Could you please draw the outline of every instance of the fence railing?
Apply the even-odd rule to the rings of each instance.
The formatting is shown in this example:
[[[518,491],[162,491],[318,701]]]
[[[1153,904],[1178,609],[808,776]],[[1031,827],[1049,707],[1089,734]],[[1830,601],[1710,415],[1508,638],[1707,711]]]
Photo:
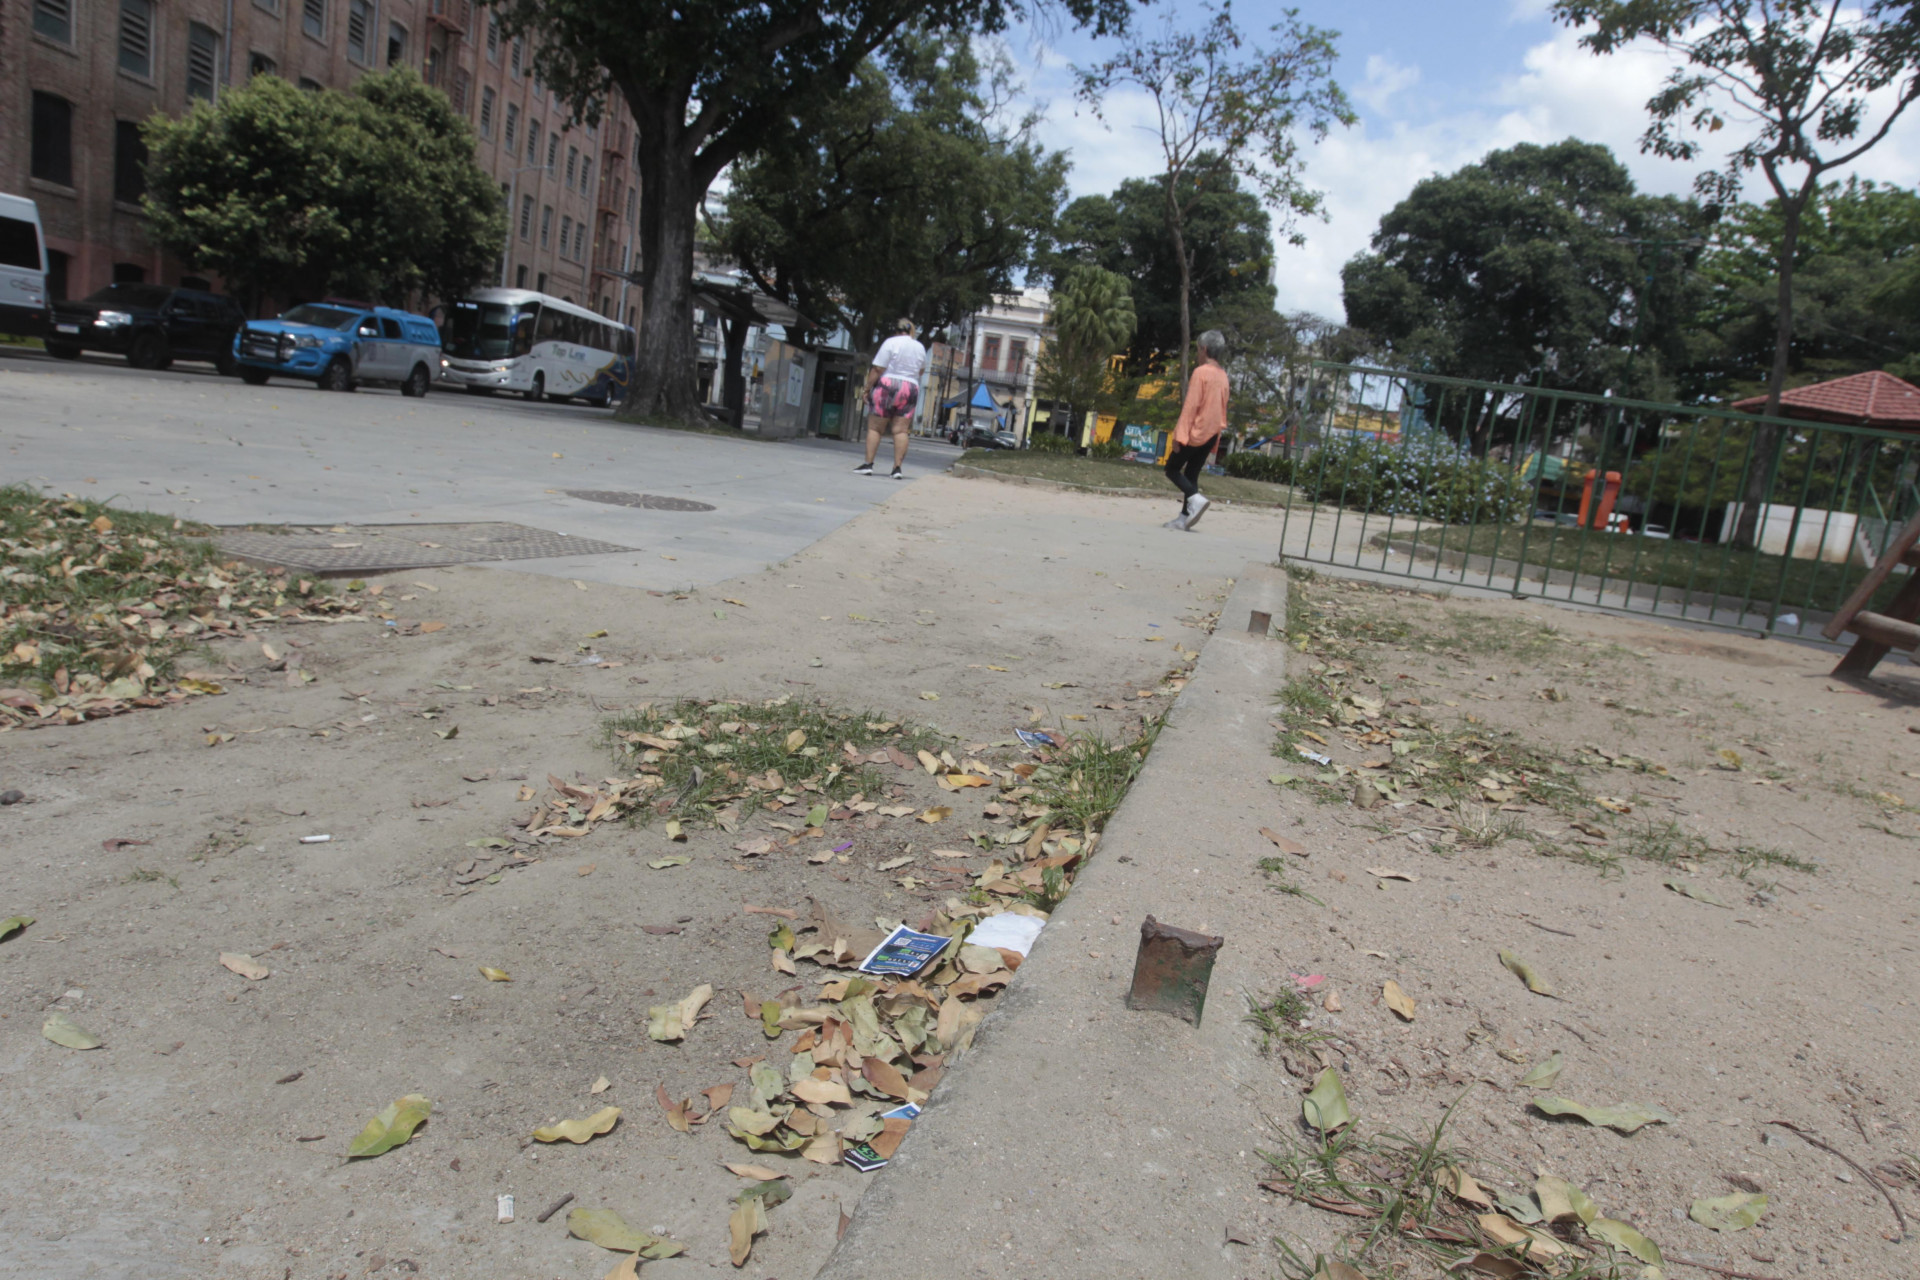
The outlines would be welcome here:
[[[1292,485],[1281,549],[1284,556],[1420,579],[1769,632],[1811,635],[1844,600],[1919,506],[1920,438],[1894,432],[1350,365],[1323,364],[1347,383],[1348,393],[1295,437],[1286,455],[1259,463],[1267,477]],[[1898,570],[1883,591],[1890,596],[1904,579]]]

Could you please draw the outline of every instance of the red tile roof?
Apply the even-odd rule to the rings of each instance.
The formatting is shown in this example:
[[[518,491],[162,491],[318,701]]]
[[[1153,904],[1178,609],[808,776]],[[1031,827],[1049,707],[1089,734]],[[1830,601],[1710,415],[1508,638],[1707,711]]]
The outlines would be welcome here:
[[[1920,430],[1920,388],[1882,371],[1872,371],[1789,390],[1781,398],[1780,415],[1791,418],[1893,429]],[[1762,395],[1739,400],[1732,407],[1738,411],[1758,413],[1765,411],[1766,397]]]

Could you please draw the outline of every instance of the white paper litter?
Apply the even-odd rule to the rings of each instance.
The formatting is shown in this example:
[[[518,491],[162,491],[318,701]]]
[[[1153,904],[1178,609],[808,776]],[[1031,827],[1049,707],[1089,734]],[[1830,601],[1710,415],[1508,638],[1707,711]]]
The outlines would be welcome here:
[[[1002,913],[984,918],[966,939],[968,944],[1000,949],[1012,950],[1023,956],[1027,955],[1046,922],[1032,917],[1010,913]]]

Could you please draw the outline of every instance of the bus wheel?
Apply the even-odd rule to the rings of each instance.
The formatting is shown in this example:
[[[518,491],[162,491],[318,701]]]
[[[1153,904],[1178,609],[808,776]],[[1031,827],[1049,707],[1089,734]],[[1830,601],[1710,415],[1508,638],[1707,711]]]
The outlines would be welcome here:
[[[545,385],[543,373],[535,372],[530,388],[524,393],[527,400],[536,402],[542,400],[545,396]]]

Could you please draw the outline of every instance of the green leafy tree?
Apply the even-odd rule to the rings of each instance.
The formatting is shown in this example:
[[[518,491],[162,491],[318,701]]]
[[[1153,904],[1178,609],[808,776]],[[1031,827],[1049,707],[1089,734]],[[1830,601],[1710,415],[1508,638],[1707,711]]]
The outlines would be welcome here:
[[[442,94],[403,69],[363,77],[350,92],[299,90],[274,76],[260,76],[179,118],[155,115],[142,126],[149,153],[146,211],[155,241],[198,268],[215,271],[256,305],[264,290],[284,297],[311,297],[336,292],[400,302],[415,296],[451,297],[491,274],[504,241],[505,220],[494,183],[475,161],[473,136]]]
[[[1114,409],[1116,382],[1110,365],[1113,356],[1125,348],[1136,327],[1133,299],[1126,278],[1096,266],[1081,266],[1070,271],[1051,294],[1052,312],[1048,318],[1053,338],[1043,346],[1035,364],[1035,386],[1043,396],[1070,405],[1069,417],[1088,408]]]
[[[1778,205],[1782,229],[1777,246],[1775,335],[1765,410],[1776,413],[1791,363],[1795,272],[1802,218],[1827,172],[1850,165],[1884,139],[1920,90],[1920,26],[1911,3],[1882,0],[1652,0],[1554,0],[1553,13],[1564,25],[1588,28],[1580,43],[1602,56],[1644,39],[1658,43],[1684,59],[1646,106],[1651,118],[1641,149],[1670,159],[1696,160],[1705,150],[1701,135],[1719,132],[1731,121],[1744,140],[1727,154],[1723,167],[1698,177],[1697,190],[1707,198],[1731,203],[1754,172],[1763,174]],[[1745,504],[1734,540],[1751,547],[1778,429],[1763,426],[1755,465],[1746,477]]]
[[[1050,232],[1065,182],[1067,159],[1031,142],[1031,117],[1005,129],[994,125],[1013,89],[1010,64],[998,57],[982,64],[965,33],[932,37],[915,31],[860,68],[850,89],[792,115],[782,133],[732,169],[722,217],[714,222],[715,248],[743,268],[761,289],[798,309],[815,332],[846,325],[856,349],[869,350],[895,317],[910,317],[924,331],[950,325],[1012,291]]]
[[[1822,185],[1801,217],[1793,273],[1793,330],[1787,379],[1790,386],[1880,368],[1905,376],[1920,365],[1920,307],[1912,305],[1920,257],[1920,196],[1907,189],[1853,179]],[[1731,399],[1765,392],[1777,333],[1777,266],[1784,229],[1779,201],[1731,206],[1720,219],[1699,270],[1710,290],[1694,323],[1718,340],[1698,368],[1701,392]]]
[[[1165,218],[1163,185],[1152,179],[1127,179],[1113,194],[1077,198],[1062,213],[1054,231],[1054,248],[1041,258],[1040,269],[1058,287],[1076,266],[1097,266],[1125,277],[1131,284],[1138,322],[1128,350],[1128,370],[1137,377],[1161,368],[1169,355],[1182,349],[1182,259],[1185,263],[1186,301],[1191,313],[1202,317],[1236,308],[1273,310],[1271,222],[1257,195],[1241,189],[1235,174],[1204,156],[1177,182],[1180,199],[1187,208],[1184,255],[1176,245]]]
[[[637,124],[636,171],[641,200],[639,238],[643,341],[623,416],[691,418],[697,413],[691,287],[698,209],[721,171],[787,133],[793,114],[847,91],[863,62],[903,30],[997,32],[1039,0],[767,0],[751,5],[702,0],[501,0],[491,10],[500,15],[504,34],[531,37],[540,74],[589,119],[615,93],[622,95]],[[1062,0],[1070,17],[1102,34],[1125,28],[1128,0]]]
[[[1239,438],[1287,432],[1286,450],[1290,454],[1301,433],[1333,409],[1343,375],[1314,367],[1318,361],[1350,362],[1369,352],[1366,334],[1306,310],[1282,315],[1270,307],[1234,306],[1202,315],[1201,327],[1221,330],[1227,341],[1229,355],[1226,364],[1233,392],[1229,405],[1229,428]]]
[[[1099,112],[1106,97],[1116,89],[1132,87],[1145,93],[1155,105],[1162,210],[1178,273],[1180,386],[1186,386],[1192,343],[1192,253],[1188,246],[1190,220],[1204,194],[1204,183],[1182,181],[1197,168],[1224,171],[1249,184],[1259,196],[1282,211],[1282,226],[1294,243],[1304,242],[1295,228],[1298,217],[1319,216],[1323,197],[1302,181],[1301,138],[1322,139],[1334,123],[1351,124],[1356,117],[1331,76],[1337,34],[1300,23],[1297,10],[1286,10],[1270,30],[1272,48],[1252,47],[1232,19],[1230,5],[1224,0],[1197,31],[1181,31],[1170,14],[1160,36],[1135,40],[1105,62],[1078,71],[1078,96]]]
[[[1373,335],[1396,364],[1450,375],[1596,392],[1611,388],[1647,398],[1671,398],[1672,371],[1692,362],[1692,339],[1684,324],[1703,288],[1683,255],[1654,270],[1634,240],[1676,241],[1696,238],[1706,222],[1700,208],[1684,200],[1639,195],[1624,167],[1601,145],[1570,140],[1548,146],[1525,144],[1493,153],[1451,175],[1427,178],[1382,218],[1370,249],[1342,268],[1343,294],[1348,321]],[[1490,420],[1470,429],[1477,447],[1486,447]]]

